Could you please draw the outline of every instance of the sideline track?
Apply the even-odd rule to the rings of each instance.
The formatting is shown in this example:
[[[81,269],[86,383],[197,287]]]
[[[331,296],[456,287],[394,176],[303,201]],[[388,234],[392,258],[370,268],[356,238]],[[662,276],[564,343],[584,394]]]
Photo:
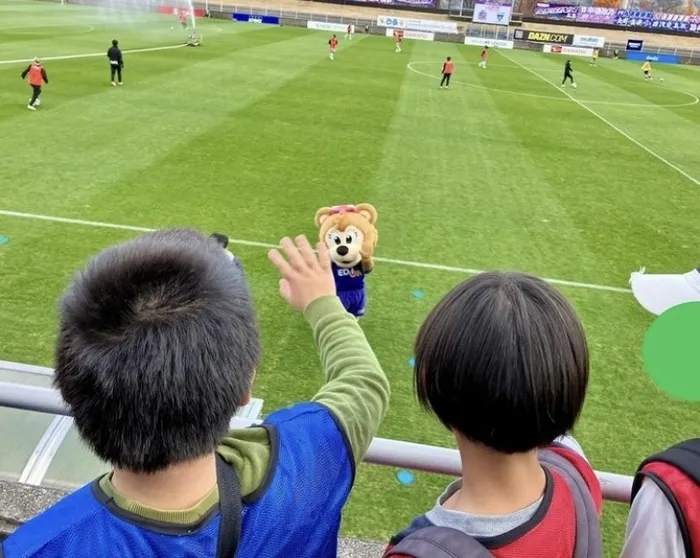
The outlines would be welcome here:
[[[80,54],[56,56],[40,57],[42,61],[48,61],[78,59],[85,58],[102,57],[106,56],[106,51],[104,52]],[[126,50],[121,51],[125,54],[151,52],[178,49],[188,45],[182,44],[147,48]],[[28,63],[33,61],[33,57],[28,59],[0,60],[0,65],[16,64],[21,63]]]
[[[151,232],[158,229],[135,226],[46,215],[20,212],[0,209],[0,216],[20,218],[31,220],[60,223],[95,228],[100,228],[139,232]],[[376,261],[402,266],[435,270],[472,275],[483,273],[483,270],[408,260],[404,260],[380,257],[375,257]],[[551,284],[586,289],[627,294],[631,294],[631,290],[626,288],[549,278],[541,278]],[[231,244],[269,249],[278,247],[278,245],[269,243],[242,239],[228,239]]]

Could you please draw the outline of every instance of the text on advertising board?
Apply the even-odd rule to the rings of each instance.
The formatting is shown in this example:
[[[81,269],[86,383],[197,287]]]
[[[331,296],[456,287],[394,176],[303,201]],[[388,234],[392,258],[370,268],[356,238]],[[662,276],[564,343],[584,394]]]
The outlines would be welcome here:
[[[509,25],[511,19],[512,7],[512,2],[483,2],[477,1],[474,6],[474,10],[472,18],[472,22],[495,25]]]
[[[603,48],[605,44],[605,38],[599,36],[575,35],[573,43],[574,46],[584,47],[599,48]]]
[[[520,40],[524,40],[541,43],[568,44],[573,44],[574,35],[548,32],[534,31],[528,31],[517,29],[514,33],[514,38]]]
[[[488,46],[489,48],[493,48],[514,49],[514,42],[510,40],[505,40],[489,39],[477,37],[471,37],[467,36],[464,40],[464,45],[477,46]]]
[[[639,52],[635,51],[628,51],[626,55],[627,60],[657,62],[667,64],[680,64],[680,57],[677,55],[670,55],[664,54],[648,53],[643,51]]]

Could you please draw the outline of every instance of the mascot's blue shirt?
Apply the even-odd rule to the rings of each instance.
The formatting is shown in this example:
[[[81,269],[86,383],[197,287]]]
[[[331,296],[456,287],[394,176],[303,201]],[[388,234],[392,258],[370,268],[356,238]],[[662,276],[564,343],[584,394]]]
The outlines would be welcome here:
[[[366,274],[364,270],[361,262],[350,268],[339,267],[335,262],[331,262],[336,285],[337,292],[344,292],[364,289],[364,278]]]
[[[329,410],[318,403],[302,403],[271,414],[262,425],[269,431],[273,459],[264,485],[253,494],[243,499],[241,536],[235,558],[335,558],[342,509],[348,497],[354,478],[354,461],[342,430]],[[143,519],[118,508],[101,490],[97,480],[72,494],[20,528],[0,546],[0,557],[9,558],[183,558],[214,558],[217,554],[217,541],[221,517],[217,507],[196,525],[176,526]]]

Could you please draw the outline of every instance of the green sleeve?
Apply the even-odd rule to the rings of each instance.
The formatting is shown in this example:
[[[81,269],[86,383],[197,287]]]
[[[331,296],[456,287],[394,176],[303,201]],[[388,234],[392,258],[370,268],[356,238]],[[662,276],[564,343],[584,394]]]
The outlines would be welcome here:
[[[313,401],[323,404],[332,411],[343,427],[350,443],[356,464],[360,463],[379,427],[388,407],[390,394],[389,382],[356,319],[345,310],[337,297],[324,297],[311,303],[304,314],[312,329],[327,382],[314,397]]]

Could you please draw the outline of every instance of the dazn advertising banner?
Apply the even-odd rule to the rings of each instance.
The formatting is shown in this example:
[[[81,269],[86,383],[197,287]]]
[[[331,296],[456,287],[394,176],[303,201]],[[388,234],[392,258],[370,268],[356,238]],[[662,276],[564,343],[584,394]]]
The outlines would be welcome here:
[[[574,34],[568,34],[547,32],[531,30],[516,29],[514,32],[514,38],[517,40],[521,40],[539,43],[560,44],[564,44],[569,45],[573,44],[574,38]]]

